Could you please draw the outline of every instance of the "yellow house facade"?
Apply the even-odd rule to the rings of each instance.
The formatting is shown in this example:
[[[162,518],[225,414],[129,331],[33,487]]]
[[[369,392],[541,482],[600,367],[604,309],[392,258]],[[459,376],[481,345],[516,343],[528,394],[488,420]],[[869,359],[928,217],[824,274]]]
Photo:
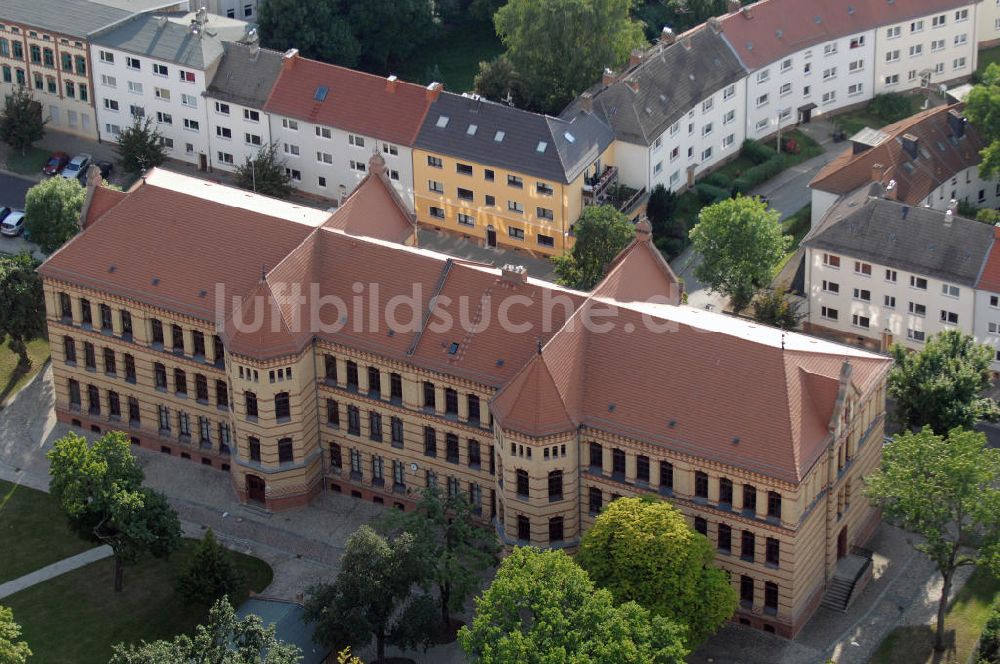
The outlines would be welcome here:
[[[570,120],[547,117],[473,97],[444,92],[431,104],[413,149],[414,201],[419,225],[465,236],[489,247],[515,248],[541,256],[561,255],[573,247],[572,227],[587,203],[595,201],[595,185],[603,192],[616,174],[612,131],[590,114],[582,113]]]

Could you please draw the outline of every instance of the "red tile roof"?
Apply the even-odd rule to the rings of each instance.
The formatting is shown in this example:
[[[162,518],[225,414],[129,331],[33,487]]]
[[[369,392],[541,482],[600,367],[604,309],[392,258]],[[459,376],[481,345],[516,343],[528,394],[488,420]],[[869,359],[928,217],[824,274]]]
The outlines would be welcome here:
[[[723,35],[745,66],[752,71],[766,66],[798,51],[823,42],[891,24],[969,4],[969,0],[862,0],[763,0],[721,18]]]
[[[295,54],[286,58],[281,72],[264,107],[264,111],[317,124],[333,127],[412,147],[435,93],[422,86],[400,81],[390,82],[383,77],[303,58]],[[325,100],[317,100],[317,89],[326,88]]]
[[[980,277],[975,288],[990,291],[996,293],[1000,293],[1000,228],[994,227],[994,241]]]
[[[593,292],[595,296],[611,298],[621,302],[647,302],[656,297],[666,297],[665,303],[677,304],[681,302],[681,284],[672,269],[652,242],[651,227],[646,219],[642,219],[636,224],[636,240],[620,252],[607,268],[605,277]]]
[[[823,168],[810,183],[810,188],[841,195],[846,194],[873,182],[873,167],[878,164],[884,167],[881,181],[884,185],[894,180],[896,184],[896,200],[912,205],[920,205],[936,188],[959,172],[980,163],[980,151],[984,146],[979,133],[972,124],[965,124],[964,136],[957,139],[949,122],[949,112],[953,110],[960,114],[965,105],[960,103],[927,110],[881,129],[886,138],[879,144],[856,154],[849,147]],[[903,134],[917,137],[918,157],[912,159],[903,146]]]
[[[416,240],[416,221],[388,180],[385,171],[385,162],[377,151],[369,161],[369,172],[345,201],[323,226],[341,230],[351,235],[366,236],[412,245]]]

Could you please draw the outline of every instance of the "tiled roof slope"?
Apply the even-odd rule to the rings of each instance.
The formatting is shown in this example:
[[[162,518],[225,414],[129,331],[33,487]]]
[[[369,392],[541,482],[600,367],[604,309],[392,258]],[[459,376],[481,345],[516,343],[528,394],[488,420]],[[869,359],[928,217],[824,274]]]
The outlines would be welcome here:
[[[615,137],[610,128],[591,114],[579,113],[568,119],[554,118],[479,98],[443,92],[430,107],[415,143],[416,147],[565,183],[571,182],[607,148]]]
[[[267,100],[281,70],[282,62],[282,54],[276,51],[239,43],[227,42],[223,43],[223,56],[207,90],[208,96],[254,108],[262,108]]]
[[[15,22],[76,37],[85,38],[89,33],[126,18],[130,15],[130,11],[85,0],[4,0],[0,9],[0,20]]]
[[[648,146],[672,124],[705,98],[744,77],[747,73],[723,37],[702,25],[681,36],[673,45],[655,45],[645,53],[642,62],[626,71],[607,87],[600,83],[591,89],[593,112],[613,129],[618,140]],[[578,97],[562,112],[562,118],[572,117],[585,107]]]
[[[241,21],[209,14],[205,26],[196,34],[189,27],[194,14],[165,16],[148,13],[139,14],[116,26],[93,36],[91,40],[96,44],[122,50],[127,52],[204,70],[219,60],[223,53],[223,41],[238,41],[247,37],[247,24]]]
[[[390,82],[385,78],[337,66],[303,58],[295,54],[285,57],[283,68],[264,108],[268,112],[313,123],[342,129],[412,147],[435,92],[421,86],[401,81]],[[325,98],[317,100],[319,88],[326,88]]]
[[[788,483],[800,481],[823,452],[845,362],[850,362],[849,385],[860,394],[868,394],[891,365],[891,359],[861,350],[685,306],[614,303],[591,298],[544,348],[538,358],[498,393],[490,405],[498,425],[529,435],[544,435],[583,426],[646,441],[686,454],[745,468]],[[615,313],[616,333],[602,333],[581,323],[591,308]],[[561,398],[554,398],[547,374]],[[631,324],[633,332],[625,335],[620,331]],[[539,396],[532,401],[525,394]]]
[[[679,280],[661,253],[652,242],[652,229],[647,219],[641,219],[636,225],[636,242],[631,243],[619,253],[607,267],[605,277],[593,290],[593,296],[608,298],[621,302],[641,302],[660,301],[670,304],[677,304],[681,302],[682,287]]]
[[[778,60],[810,46],[887,25],[970,4],[969,0],[763,0],[721,17],[722,33],[744,65],[751,71],[765,67]]]
[[[368,173],[323,226],[341,230],[351,235],[374,237],[392,242],[405,243],[414,237],[416,229],[415,217],[407,209],[387,178],[385,171],[385,162],[377,151],[369,161]]]
[[[911,272],[971,286],[977,282],[993,242],[994,230],[992,226],[925,207],[914,207],[880,198],[870,197],[859,203],[860,194],[833,207],[803,242],[805,246],[841,253],[859,259],[868,260]]]
[[[881,132],[889,137],[879,144],[857,154],[849,147],[822,169],[809,184],[811,188],[842,195],[872,182],[874,165],[878,164],[884,167],[881,183],[886,184],[895,179],[897,200],[913,205],[920,205],[936,188],[962,170],[980,164],[983,142],[979,133],[973,125],[963,122],[964,136],[958,138],[949,120],[949,111],[961,112],[965,104],[930,109],[883,128]],[[917,137],[918,155],[915,159],[904,149],[903,134]]]
[[[996,293],[1000,293],[1000,226],[993,229],[994,235],[994,241],[991,247],[981,275],[976,285],[977,289],[987,290]]]

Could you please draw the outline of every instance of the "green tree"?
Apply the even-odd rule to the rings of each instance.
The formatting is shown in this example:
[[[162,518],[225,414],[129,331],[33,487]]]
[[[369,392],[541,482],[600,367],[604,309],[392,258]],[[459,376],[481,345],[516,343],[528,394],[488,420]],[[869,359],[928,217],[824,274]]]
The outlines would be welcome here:
[[[492,60],[479,63],[479,70],[474,79],[474,88],[475,92],[486,98],[499,102],[507,103],[509,101],[516,105],[522,105],[524,98],[520,80],[509,60],[505,55],[500,55]]]
[[[982,160],[979,171],[981,176],[985,178],[1000,175],[1000,63],[992,63],[987,67],[980,83],[974,86],[967,97],[964,112],[983,138],[985,146],[980,153]]]
[[[692,648],[702,642],[732,616],[736,606],[736,595],[724,571],[713,566],[714,550],[707,538],[691,529],[682,514],[667,502],[646,496],[642,498],[623,498],[608,504],[581,540],[577,561],[597,585],[610,591],[616,602],[634,601],[651,612],[687,627],[687,645]]]
[[[153,124],[151,117],[142,118],[134,117],[132,124],[122,129],[118,137],[118,142],[115,148],[118,163],[126,173],[136,175],[161,165],[166,160],[166,151],[161,142],[161,135]]]
[[[262,43],[269,48],[283,51],[293,48],[298,48],[302,56],[347,67],[354,67],[358,63],[361,47],[353,32],[339,1],[323,0],[272,0],[261,5],[258,25]]]
[[[616,606],[610,591],[598,588],[583,570],[563,551],[541,551],[528,547],[517,547],[501,564],[492,583],[476,601],[476,612],[472,623],[459,631],[459,641],[466,654],[481,664],[571,662],[578,664],[680,664],[687,655],[683,627],[661,616],[655,616],[632,601]]]
[[[604,67],[616,67],[626,61],[632,49],[646,46],[641,24],[629,18],[632,0],[510,0],[493,15],[496,31],[505,47],[508,60],[524,82],[525,104],[532,110],[556,114],[570,101],[600,79]]]
[[[177,592],[189,602],[207,605],[224,596],[231,598],[242,588],[245,578],[234,563],[230,554],[216,539],[212,530],[208,529],[195,551],[186,568],[178,579]]]
[[[259,616],[249,615],[240,620],[227,598],[221,598],[210,608],[208,623],[196,626],[194,637],[179,635],[170,640],[161,640],[136,644],[120,643],[114,646],[114,653],[109,664],[297,664],[301,661],[301,650],[276,638],[274,626],[264,627]]]
[[[386,643],[405,648],[428,645],[436,624],[435,615],[437,611],[433,600],[425,595],[412,596],[412,588],[428,577],[427,562],[421,556],[414,537],[407,532],[388,540],[366,524],[353,533],[347,542],[339,573],[333,583],[323,583],[310,587],[305,605],[305,620],[315,624],[315,639],[331,649],[366,646],[374,636],[378,662],[384,662]]]
[[[635,236],[635,230],[629,219],[612,205],[588,206],[574,226],[575,243],[573,249],[568,254],[552,258],[561,285],[582,290],[590,290],[603,278],[606,268],[622,249],[626,247]]]
[[[762,290],[754,299],[752,303],[753,318],[760,323],[787,330],[796,329],[804,316],[800,311],[800,302],[789,300],[786,289],[778,288],[773,290],[769,289]]]
[[[894,417],[901,425],[913,429],[929,426],[935,433],[945,434],[955,427],[971,428],[980,420],[995,421],[1000,418],[1000,408],[994,400],[979,395],[990,386],[990,367],[994,351],[988,346],[977,344],[974,338],[957,330],[946,330],[929,338],[920,352],[911,352],[896,343],[890,350],[896,362],[888,377],[888,392],[895,402]]]
[[[365,70],[385,74],[389,73],[390,68],[404,63],[438,34],[433,12],[433,3],[426,0],[350,0],[345,2],[347,19],[360,46],[360,63]]]
[[[14,620],[13,611],[9,608],[0,605],[0,664],[24,664],[32,654],[31,650],[26,642],[18,640],[21,634],[21,628]]]
[[[881,467],[866,479],[866,494],[880,508],[887,519],[923,538],[913,546],[929,557],[942,575],[943,583],[938,605],[935,649],[944,650],[945,616],[955,573],[960,567],[983,563],[1000,573],[1000,450],[987,448],[984,434],[955,427],[945,436],[937,435],[927,426],[920,431],[899,433],[884,449]]]
[[[674,192],[668,189],[661,184],[657,184],[650,192],[646,207],[646,215],[653,229],[654,237],[662,235],[674,235],[678,232],[676,227],[671,222],[677,207],[678,198]],[[683,233],[683,227],[679,230]]]
[[[975,218],[978,221],[985,223],[994,224],[994,225],[1000,223],[1000,211],[990,208],[982,208],[977,211]]]
[[[43,181],[29,189],[26,195],[25,206],[25,227],[33,242],[37,243],[43,252],[51,253],[79,232],[80,215],[86,192],[77,179],[54,177]]]
[[[428,563],[429,580],[436,586],[443,630],[448,630],[451,624],[449,612],[462,612],[467,599],[479,588],[482,573],[495,562],[498,549],[495,533],[474,525],[472,507],[462,494],[444,497],[436,487],[424,490],[415,510],[408,512],[391,511],[387,514],[384,527],[401,530],[413,536],[418,555]]]
[[[0,116],[0,140],[24,155],[33,144],[44,137],[47,120],[43,118],[41,103],[34,99],[30,90],[24,86],[17,86],[6,99],[3,112]]]
[[[779,262],[792,241],[790,237],[782,235],[778,211],[770,210],[759,198],[738,196],[703,208],[699,215],[699,221],[689,233],[695,250],[702,255],[702,262],[696,267],[695,275],[713,290],[728,297],[735,314],[743,311],[750,303],[757,292],[769,283]]]
[[[247,157],[246,161],[236,169],[235,178],[235,183],[238,187],[276,198],[287,198],[292,192],[291,177],[285,172],[285,161],[277,155],[277,143],[272,143],[261,147],[253,158]]]
[[[70,528],[85,540],[109,545],[113,551],[115,567],[114,588],[116,592],[122,591],[124,584],[124,567],[135,563],[147,554],[160,558],[166,557],[178,547],[180,539],[180,521],[162,494],[142,486],[144,475],[131,451],[129,439],[125,433],[115,431],[107,433],[91,446],[84,437],[71,433],[58,440],[47,454],[50,464],[50,492],[67,518]]]
[[[0,256],[0,339],[7,335],[9,347],[16,352],[19,358],[19,366],[26,368],[30,365],[30,359],[27,353],[27,341],[46,334],[44,294],[41,280],[36,270],[40,262],[26,252],[15,255]]]

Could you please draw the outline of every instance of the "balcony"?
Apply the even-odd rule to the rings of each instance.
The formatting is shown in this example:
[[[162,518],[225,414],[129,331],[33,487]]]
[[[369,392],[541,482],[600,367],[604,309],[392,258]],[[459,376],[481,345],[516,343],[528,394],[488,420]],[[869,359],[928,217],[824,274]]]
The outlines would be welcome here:
[[[602,173],[598,176],[585,179],[583,187],[584,204],[599,204],[604,201],[605,195],[610,185],[617,183],[618,175],[618,168],[615,166],[606,166]]]

